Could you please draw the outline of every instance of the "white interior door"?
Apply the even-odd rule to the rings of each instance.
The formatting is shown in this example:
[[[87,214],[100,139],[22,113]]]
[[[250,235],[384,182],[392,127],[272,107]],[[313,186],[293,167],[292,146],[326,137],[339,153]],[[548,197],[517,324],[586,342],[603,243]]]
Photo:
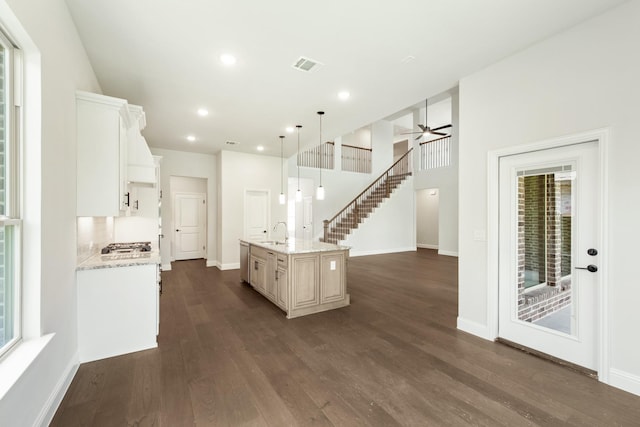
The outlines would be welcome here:
[[[184,193],[176,193],[174,197],[174,223],[175,229],[174,233],[175,255],[175,260],[181,260],[203,258],[205,255],[205,212],[206,200],[204,194]]]
[[[303,199],[303,239],[308,240],[313,240],[313,196],[305,196]]]
[[[596,141],[526,153],[500,158],[499,265],[499,337],[593,370],[597,370],[597,328],[599,320],[597,296],[601,273],[597,272],[600,222],[598,201],[599,187],[598,145]]]
[[[245,210],[244,214],[245,220],[245,237],[251,240],[264,240],[268,238],[269,234],[269,190],[245,190]]]

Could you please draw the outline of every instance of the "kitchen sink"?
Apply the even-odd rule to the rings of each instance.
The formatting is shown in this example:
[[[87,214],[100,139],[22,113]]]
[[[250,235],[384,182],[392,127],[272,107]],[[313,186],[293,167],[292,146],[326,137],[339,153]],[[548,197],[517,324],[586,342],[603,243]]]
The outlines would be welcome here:
[[[287,243],[285,242],[270,240],[266,240],[268,241],[260,241],[259,243],[263,244],[276,245],[284,245]]]

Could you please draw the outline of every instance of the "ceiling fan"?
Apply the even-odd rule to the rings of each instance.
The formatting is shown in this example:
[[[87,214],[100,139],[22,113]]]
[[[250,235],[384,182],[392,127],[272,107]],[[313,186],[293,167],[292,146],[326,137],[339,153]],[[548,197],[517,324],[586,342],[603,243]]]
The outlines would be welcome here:
[[[419,131],[402,133],[402,135],[417,134],[421,134],[414,139],[417,140],[428,134],[443,136],[448,136],[448,134],[441,132],[437,131],[448,128],[452,126],[451,124],[440,126],[432,129],[432,128],[428,126],[428,98],[425,101],[425,125],[419,124],[418,123],[418,127],[422,130]]]

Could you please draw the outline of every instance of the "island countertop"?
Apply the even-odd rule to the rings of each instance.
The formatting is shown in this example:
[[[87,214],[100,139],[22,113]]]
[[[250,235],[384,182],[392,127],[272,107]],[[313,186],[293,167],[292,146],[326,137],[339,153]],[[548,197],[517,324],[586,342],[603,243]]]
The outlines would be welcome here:
[[[280,241],[270,240],[244,239],[240,239],[240,241],[276,252],[288,255],[321,252],[325,252],[347,250],[351,247],[322,242],[299,239],[290,239],[285,243]]]

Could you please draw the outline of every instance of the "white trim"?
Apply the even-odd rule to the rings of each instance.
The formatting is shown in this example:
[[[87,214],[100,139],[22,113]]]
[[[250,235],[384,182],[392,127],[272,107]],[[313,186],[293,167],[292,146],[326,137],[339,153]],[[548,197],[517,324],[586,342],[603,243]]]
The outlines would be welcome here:
[[[439,249],[439,247],[436,243],[436,245],[432,244],[423,244],[419,243],[416,245],[418,248],[431,249],[435,249],[435,250]]]
[[[601,128],[580,133],[523,145],[515,146],[487,152],[487,250],[487,339],[493,340],[498,337],[498,307],[499,224],[499,161],[501,157],[584,143],[591,141],[597,141],[599,150],[600,185],[601,191],[597,200],[600,206],[600,253],[608,255],[608,237],[607,233],[608,219],[607,201],[608,189],[608,144],[610,132],[608,128]],[[598,351],[597,357],[598,377],[601,382],[609,383],[610,362],[609,305],[609,289],[608,262],[607,257],[603,256],[600,261],[600,269],[606,273],[601,276],[598,297],[600,303],[599,307],[600,323],[597,333]]]
[[[48,426],[51,422],[58,408],[70,386],[73,379],[79,367],[79,354],[76,353],[61,376],[34,423],[34,426]]]
[[[232,263],[222,264],[216,261],[216,267],[219,269],[223,271],[228,270],[240,269],[240,264],[239,262],[235,263]]]
[[[494,339],[490,336],[490,332],[488,326],[458,316],[457,319],[457,329],[465,332],[479,337],[488,340],[492,340]]]
[[[163,272],[164,271],[170,271],[172,270],[171,263],[166,263],[168,264],[162,264],[161,268]]]
[[[614,368],[610,368],[609,373],[609,380],[608,384],[612,386],[634,394],[640,396],[640,376],[636,375]]]
[[[212,260],[208,259],[206,261],[206,267],[217,267],[219,264],[220,263],[216,260]]]
[[[450,256],[454,257],[458,257],[458,253],[457,251],[453,251],[439,250],[438,253],[438,255]]]
[[[27,372],[34,362],[42,353],[52,340],[55,334],[53,333],[44,336],[19,342],[7,353],[3,357],[0,364],[0,400],[2,400],[5,396],[14,386],[19,380],[25,372]]]
[[[394,253],[405,252],[415,252],[417,247],[402,247],[404,248],[382,249],[378,250],[360,251],[357,250],[350,252],[349,256],[352,257],[375,255]]]

